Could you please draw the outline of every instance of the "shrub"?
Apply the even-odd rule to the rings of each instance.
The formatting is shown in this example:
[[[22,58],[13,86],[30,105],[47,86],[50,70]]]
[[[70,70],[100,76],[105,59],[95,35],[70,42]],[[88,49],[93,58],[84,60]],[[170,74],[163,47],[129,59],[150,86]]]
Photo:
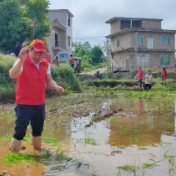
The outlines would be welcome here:
[[[15,57],[8,55],[4,55],[0,54],[0,101],[6,102],[9,101],[11,102],[15,100],[15,87],[16,81],[9,78],[9,71],[10,69],[13,65],[16,59]],[[68,89],[74,91],[80,92],[81,90],[80,84],[74,73],[73,69],[68,65],[66,64],[62,64],[59,66],[51,64],[51,70],[53,79],[61,86],[62,86],[66,89]],[[46,97],[51,96],[55,94],[55,91],[50,89],[47,86],[46,89]]]
[[[76,76],[72,67],[69,66],[71,65],[65,64],[60,64],[59,66],[51,64],[51,70],[53,78],[57,83],[65,88],[69,88],[74,91],[80,92],[81,91],[81,87],[79,82],[77,78],[76,77]]]

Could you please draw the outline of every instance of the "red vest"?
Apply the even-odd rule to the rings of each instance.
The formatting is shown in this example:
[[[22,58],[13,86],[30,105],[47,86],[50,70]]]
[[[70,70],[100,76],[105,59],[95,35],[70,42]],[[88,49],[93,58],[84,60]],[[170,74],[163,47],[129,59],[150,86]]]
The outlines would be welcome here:
[[[42,58],[41,63],[40,61],[39,71],[38,69],[34,63],[31,60],[29,56],[29,54],[27,54],[26,59],[23,64],[23,70],[21,75],[17,78],[16,91],[16,104],[33,105],[40,105],[44,103],[45,103],[45,82],[48,68],[48,64],[47,60]]]
[[[143,77],[142,70],[139,70],[138,73],[138,79],[143,79]]]
[[[167,78],[165,71],[165,70],[162,69],[162,78],[165,79]]]
[[[71,56],[71,58],[70,63],[73,64],[75,63],[73,56]]]

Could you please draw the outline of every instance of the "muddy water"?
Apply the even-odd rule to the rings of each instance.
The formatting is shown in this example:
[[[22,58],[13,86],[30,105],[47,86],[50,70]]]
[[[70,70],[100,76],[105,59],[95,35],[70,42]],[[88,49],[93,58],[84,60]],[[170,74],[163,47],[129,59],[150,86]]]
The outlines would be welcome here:
[[[25,162],[10,167],[4,164],[0,160],[0,175],[4,171],[8,171],[8,174],[15,175],[27,175],[31,176],[36,175],[38,176],[43,175],[53,176],[57,175],[72,176],[113,176],[118,175],[125,176],[129,175],[166,176],[176,175],[175,170],[176,142],[175,101],[174,97],[166,99],[153,98],[149,100],[142,99],[122,98],[93,98],[86,96],[79,96],[75,97],[68,97],[51,99],[47,101],[47,118],[43,135],[49,136],[59,140],[59,146],[54,146],[51,144],[43,144],[43,149],[48,149],[54,152],[61,148],[64,150],[67,156],[72,158],[72,160],[59,162],[52,159],[41,162],[36,166]],[[13,133],[14,116],[13,105],[0,106],[0,135],[2,139],[0,145],[0,158],[2,159],[6,153],[9,153],[9,142],[4,140],[6,136]],[[120,170],[117,167],[126,165],[135,166],[135,172]],[[33,151],[29,141],[22,144],[27,148],[22,152],[32,153]],[[143,163],[153,164],[152,167],[144,168]],[[30,127],[27,132],[30,133]]]

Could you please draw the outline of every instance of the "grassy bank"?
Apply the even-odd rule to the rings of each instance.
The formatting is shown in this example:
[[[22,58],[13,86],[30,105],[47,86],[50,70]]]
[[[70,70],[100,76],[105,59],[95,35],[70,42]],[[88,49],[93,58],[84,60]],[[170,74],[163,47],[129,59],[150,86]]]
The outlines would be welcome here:
[[[9,77],[9,71],[10,69],[13,65],[16,59],[17,58],[8,55],[4,55],[0,54],[0,102],[4,103],[7,102],[14,102],[15,100],[15,94],[16,80],[11,80]],[[79,82],[75,75],[73,70],[70,66],[66,64],[62,64],[59,66],[58,66],[51,64],[51,71],[53,79],[61,86],[65,88],[67,93],[74,91],[79,92],[81,91],[81,87]],[[49,97],[56,94],[55,91],[50,89],[46,86],[46,97]]]
[[[143,86],[142,88],[138,86],[137,79],[120,79],[116,80],[112,79],[105,79],[101,80],[97,79],[97,80],[88,81],[86,82],[82,82],[82,88],[83,90],[101,88],[103,89],[103,86],[107,91],[106,87],[112,90],[127,91],[138,91],[143,90]],[[152,87],[152,91],[175,91],[176,89],[176,80],[174,79],[167,79],[166,84],[166,86],[163,86],[162,84],[162,80],[159,78],[154,78],[153,81]]]

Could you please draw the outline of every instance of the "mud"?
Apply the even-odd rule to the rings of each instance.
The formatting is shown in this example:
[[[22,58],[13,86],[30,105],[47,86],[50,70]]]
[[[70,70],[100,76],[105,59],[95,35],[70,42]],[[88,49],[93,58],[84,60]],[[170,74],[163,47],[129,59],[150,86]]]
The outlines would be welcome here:
[[[46,121],[43,136],[48,136],[57,140],[52,143],[42,143],[42,149],[51,151],[52,155],[48,159],[36,161],[36,164],[21,162],[12,166],[5,165],[2,161],[6,154],[10,153],[9,148],[9,142],[5,139],[8,135],[13,133],[15,115],[13,111],[14,105],[10,105],[0,106],[0,136],[0,174],[16,176],[39,176],[44,175],[53,176],[57,175],[72,176],[105,176],[103,175],[112,176],[119,175],[124,176],[145,175],[156,176],[154,175],[165,176],[176,175],[175,171],[176,165],[174,158],[176,155],[176,115],[176,101],[174,96],[168,99],[159,99],[154,97],[150,99],[139,99],[119,97],[103,98],[94,97],[94,100],[88,95],[80,95],[73,97],[48,99],[46,103]],[[30,141],[24,141],[20,153],[35,153],[30,142]],[[136,168],[135,173],[116,168],[119,167],[128,166],[133,166]],[[152,164],[152,167],[142,168],[144,163]],[[31,134],[30,127],[26,133]],[[58,159],[57,153],[61,152]]]

